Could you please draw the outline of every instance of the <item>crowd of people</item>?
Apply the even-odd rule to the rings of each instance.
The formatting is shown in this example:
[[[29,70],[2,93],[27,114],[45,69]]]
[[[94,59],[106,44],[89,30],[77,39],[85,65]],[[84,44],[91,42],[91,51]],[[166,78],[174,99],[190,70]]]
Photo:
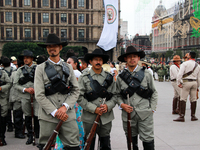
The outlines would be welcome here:
[[[198,120],[195,115],[197,94],[199,83],[199,73],[200,67],[195,62],[195,52],[190,52],[187,57],[189,60],[180,65],[181,60],[179,55],[174,56],[172,65],[167,66],[163,63],[155,64],[151,64],[141,59],[145,58],[145,53],[132,46],[127,47],[126,53],[118,57],[120,63],[118,68],[115,62],[109,62],[109,56],[104,53],[102,49],[95,49],[92,53],[88,53],[82,57],[77,57],[74,53],[70,53],[65,61],[60,58],[60,50],[69,43],[61,41],[55,34],[49,34],[46,43],[37,45],[46,48],[49,57],[42,55],[35,57],[33,53],[29,49],[24,50],[18,58],[14,57],[9,58],[5,56],[1,56],[0,83],[0,103],[1,107],[0,128],[0,145],[7,146],[5,134],[7,126],[7,132],[14,132],[15,138],[25,139],[25,130],[26,128],[28,138],[25,144],[32,144],[38,138],[38,149],[42,150],[56,127],[59,121],[63,121],[59,131],[55,144],[51,144],[55,149],[76,150],[82,150],[88,144],[87,139],[90,134],[93,124],[98,124],[96,129],[95,134],[90,143],[90,150],[94,150],[96,135],[98,135],[100,144],[100,150],[111,150],[110,135],[112,128],[112,122],[114,118],[113,109],[117,104],[122,112],[122,119],[123,129],[127,139],[127,145],[131,141],[133,150],[138,150],[138,137],[143,143],[144,150],[154,150],[154,127],[153,114],[156,110],[158,95],[154,84],[155,72],[158,74],[159,80],[162,83],[164,75],[166,80],[170,80],[174,88],[173,109],[171,114],[180,114],[180,117],[173,121],[184,121],[185,109],[188,94],[190,94],[191,108],[191,121]],[[131,130],[131,140],[128,138],[127,122],[131,122],[130,128]],[[109,71],[102,65],[108,63],[110,67]],[[95,121],[98,114],[100,118],[99,122]],[[129,113],[131,115],[130,120],[127,119]],[[14,122],[12,124],[12,117]]]

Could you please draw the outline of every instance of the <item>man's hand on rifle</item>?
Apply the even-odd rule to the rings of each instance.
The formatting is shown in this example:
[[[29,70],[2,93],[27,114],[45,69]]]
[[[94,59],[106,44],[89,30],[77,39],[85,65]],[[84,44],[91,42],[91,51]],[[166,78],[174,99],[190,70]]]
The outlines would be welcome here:
[[[100,105],[101,108],[104,114],[105,113],[108,111],[108,108],[106,104],[102,105]]]
[[[133,111],[133,107],[130,106],[126,104],[122,103],[121,106],[121,108],[127,112],[127,113],[131,113]]]
[[[102,108],[98,107],[97,107],[95,111],[96,114],[101,115],[103,114]]]
[[[31,94],[34,94],[34,90],[31,86],[30,88],[25,88],[25,90],[24,91]]]
[[[67,108],[64,106],[60,107],[57,111],[56,110],[55,117],[65,122],[68,118],[68,115],[66,114]]]

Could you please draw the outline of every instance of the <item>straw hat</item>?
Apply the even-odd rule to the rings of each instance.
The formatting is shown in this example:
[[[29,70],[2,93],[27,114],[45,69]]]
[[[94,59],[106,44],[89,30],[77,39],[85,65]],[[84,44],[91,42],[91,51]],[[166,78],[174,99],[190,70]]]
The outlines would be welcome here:
[[[175,55],[173,58],[173,62],[176,61],[181,61],[181,59],[179,55]]]
[[[145,61],[138,61],[138,63],[141,67],[142,65],[143,64],[147,64],[145,65],[151,66],[151,63],[148,63],[147,60],[143,60]]]

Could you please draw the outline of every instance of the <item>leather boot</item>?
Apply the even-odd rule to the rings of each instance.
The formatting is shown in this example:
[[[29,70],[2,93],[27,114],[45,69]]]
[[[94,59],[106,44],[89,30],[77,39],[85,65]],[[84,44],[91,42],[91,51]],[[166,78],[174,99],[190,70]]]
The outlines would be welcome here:
[[[191,121],[195,121],[199,119],[195,116],[196,108],[196,103],[198,102],[194,101],[196,102],[191,102]]]
[[[0,134],[0,138],[2,142],[3,146],[8,144],[6,143],[5,139],[6,125],[6,117],[2,117],[0,116],[1,117],[1,121]]]
[[[94,137],[91,143],[90,148],[89,150],[94,150],[95,146],[95,141],[96,137]],[[84,136],[84,138],[85,144],[87,140]]]
[[[177,106],[176,112],[179,114],[180,112],[180,97],[178,97]]]
[[[153,140],[149,142],[143,142],[143,144],[144,150],[154,150],[155,149],[154,146],[154,140]]]
[[[111,150],[110,140],[110,136],[106,136],[108,137],[100,137],[100,150]]]
[[[23,134],[23,114],[22,110],[16,110],[14,111],[13,112],[14,120],[15,134],[15,138],[17,138],[24,139],[25,137]]]
[[[11,113],[11,109],[8,109],[8,112],[6,117],[7,127],[8,127],[7,132],[13,132],[13,126]]]
[[[138,145],[138,136],[136,136],[132,137],[133,150],[139,150]]]
[[[79,146],[73,147],[69,147],[67,146],[62,149],[64,150],[80,150]]]
[[[172,110],[173,108],[172,114],[179,114],[179,112],[177,110],[178,99],[179,100],[178,98],[173,98],[173,103]]]
[[[36,146],[40,149],[38,150],[43,150],[43,149],[45,145],[46,144],[38,144],[38,146]]]
[[[39,130],[40,130],[38,117],[36,116],[34,116],[34,127],[35,137],[38,138],[39,138]]]
[[[186,103],[185,101],[180,101],[180,111],[179,115],[181,115],[176,119],[175,119],[172,121],[185,122],[185,118],[184,117],[185,115]]]
[[[26,145],[31,144],[33,142],[33,138],[32,127],[32,117],[30,116],[25,116],[25,124],[28,132],[27,137],[28,135],[28,141],[27,139]]]

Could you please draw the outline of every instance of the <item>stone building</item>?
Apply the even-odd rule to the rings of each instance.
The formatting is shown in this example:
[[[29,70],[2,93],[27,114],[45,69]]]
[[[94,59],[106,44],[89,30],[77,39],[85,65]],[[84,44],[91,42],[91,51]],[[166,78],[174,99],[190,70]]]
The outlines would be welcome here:
[[[0,56],[1,54],[3,45],[7,42],[11,41],[20,42],[24,41],[41,42],[45,42],[46,38],[49,33],[56,33],[60,37],[62,41],[69,40],[69,46],[83,46],[87,48],[89,52],[93,51],[97,47],[96,45],[102,32],[104,20],[105,11],[104,7],[103,0],[0,0],[0,22],[1,20],[0,29]],[[115,61],[118,56],[118,51],[114,50],[107,52],[112,56]],[[120,12],[120,0],[119,1],[119,14]],[[119,42],[118,45],[119,48]]]

